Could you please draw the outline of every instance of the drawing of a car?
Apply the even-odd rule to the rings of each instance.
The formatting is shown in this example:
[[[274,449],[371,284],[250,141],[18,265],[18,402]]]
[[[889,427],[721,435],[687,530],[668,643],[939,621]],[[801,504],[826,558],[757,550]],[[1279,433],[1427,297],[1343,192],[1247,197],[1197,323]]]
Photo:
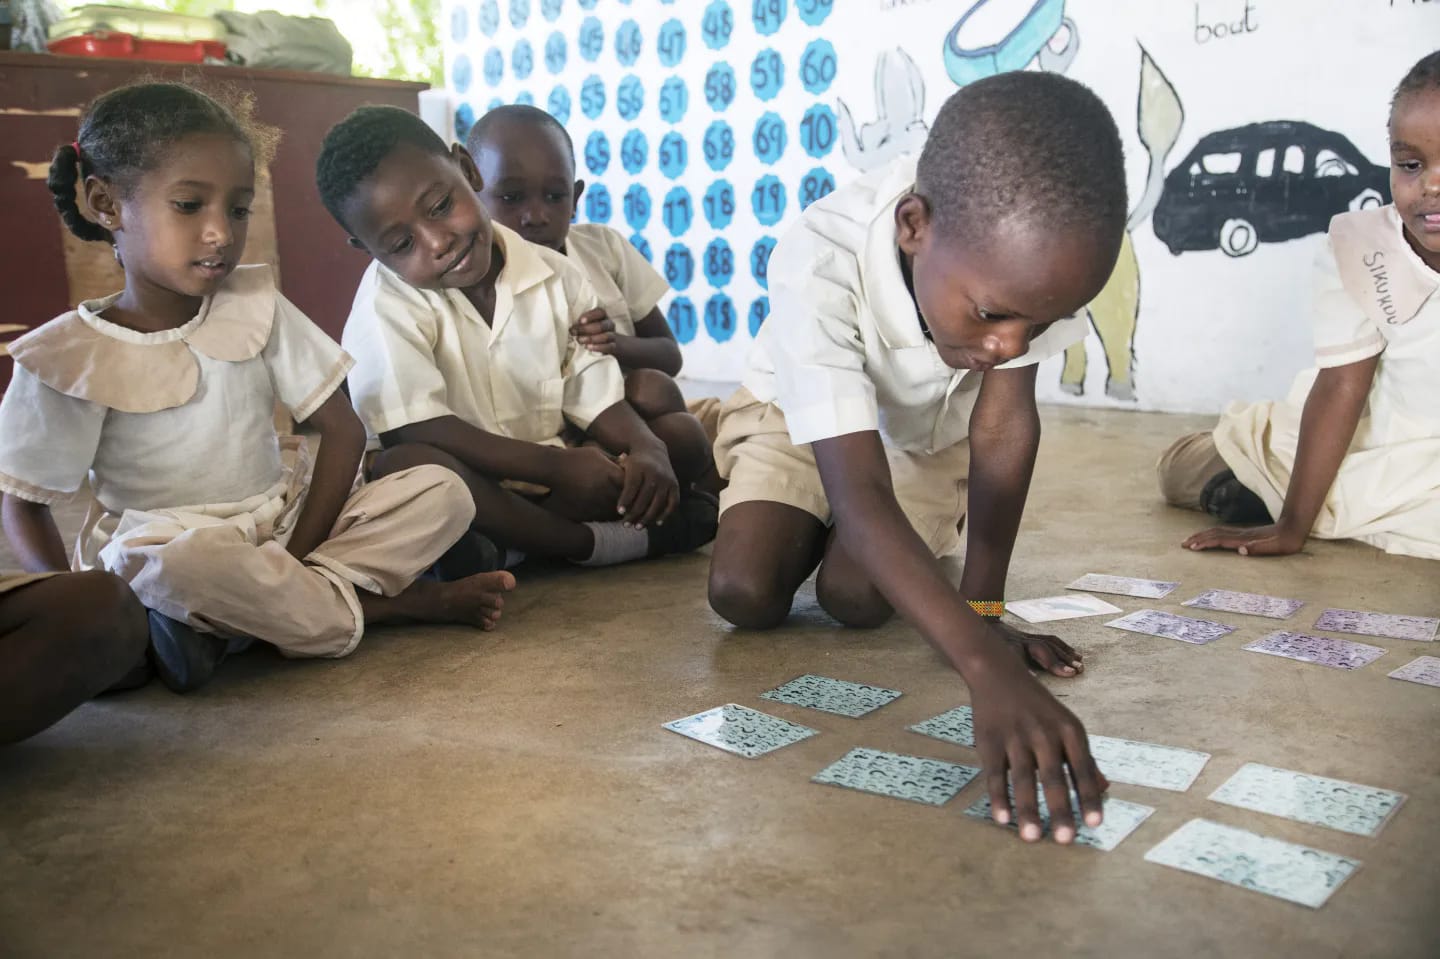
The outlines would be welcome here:
[[[1344,135],[1300,121],[1267,121],[1212,133],[1202,138],[1184,160],[1166,176],[1162,194],[1153,216],[1154,233],[1176,255],[1186,251],[1219,249],[1233,257],[1248,255],[1262,242],[1283,241],[1326,230],[1334,213],[1382,205],[1390,201],[1388,167],[1371,163]]]

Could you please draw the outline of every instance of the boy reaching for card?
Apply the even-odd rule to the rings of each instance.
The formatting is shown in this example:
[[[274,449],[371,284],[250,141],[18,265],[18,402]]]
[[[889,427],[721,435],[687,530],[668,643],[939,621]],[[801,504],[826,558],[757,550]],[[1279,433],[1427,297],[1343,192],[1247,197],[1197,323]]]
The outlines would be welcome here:
[[[1013,779],[1016,819],[1027,842],[1043,835],[1036,802],[1037,771],[1061,843],[1074,840],[1069,787],[1072,778],[1088,826],[1100,824],[1105,780],[1094,765],[1083,725],[1028,672],[1031,664],[1066,677],[1080,670],[1080,657],[1056,638],[1026,635],[998,622],[1007,572],[1041,433],[1034,395],[1036,364],[1085,335],[1073,314],[1100,291],[1117,259],[1127,210],[1122,149],[1113,118],[1089,89],[1055,74],[1008,73],[966,86],[942,107],[920,158],[899,160],[814,203],[777,245],[769,269],[773,312],[757,339],[743,388],[725,403],[715,455],[727,479],[709,586],[712,608],[737,626],[767,629],[786,618],[796,589],[818,565],[817,599],[845,625],[878,626],[897,610],[939,649],[970,685],[980,751],[996,820],[1011,822],[1006,773]],[[937,558],[960,552],[968,484],[969,544],[960,590],[951,587]]]
[[[622,371],[613,358],[583,349],[569,330],[600,303],[587,279],[564,257],[491,222],[477,195],[483,184],[466,149],[447,145],[417,117],[400,108],[362,107],[327,133],[317,165],[317,184],[326,207],[351,236],[351,242],[375,257],[358,288],[343,341],[356,363],[349,380],[352,401],[381,453],[371,463],[371,475],[383,475],[423,463],[442,464],[464,478],[477,508],[472,533],[474,563],[483,567],[515,553],[601,565],[693,550],[714,536],[716,508],[713,498],[686,491],[710,458],[673,437],[661,439],[625,399]]]

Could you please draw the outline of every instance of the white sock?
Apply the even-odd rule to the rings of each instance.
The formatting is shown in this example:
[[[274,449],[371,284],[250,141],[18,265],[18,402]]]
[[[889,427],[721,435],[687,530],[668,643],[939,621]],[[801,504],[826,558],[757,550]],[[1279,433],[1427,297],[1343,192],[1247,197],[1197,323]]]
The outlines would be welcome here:
[[[584,523],[593,533],[594,547],[590,557],[578,563],[584,566],[607,566],[644,558],[648,554],[649,540],[647,531],[642,528],[628,528],[618,521],[601,523],[591,522]]]

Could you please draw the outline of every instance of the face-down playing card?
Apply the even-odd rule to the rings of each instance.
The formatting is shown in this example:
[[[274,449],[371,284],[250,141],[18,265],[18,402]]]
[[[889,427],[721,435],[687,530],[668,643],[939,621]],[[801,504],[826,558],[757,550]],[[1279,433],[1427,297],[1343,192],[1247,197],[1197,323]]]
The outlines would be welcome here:
[[[1181,604],[1187,607],[1237,613],[1276,619],[1287,619],[1306,604],[1302,601],[1259,594],[1213,589]]]
[[[1214,801],[1362,836],[1375,836],[1405,800],[1404,795],[1394,791],[1248,762],[1208,798]]]
[[[816,730],[736,704],[728,704],[697,714],[663,724],[664,728],[723,750],[748,758],[757,757],[816,735]]]
[[[1434,641],[1440,624],[1440,619],[1411,616],[1365,612],[1332,608],[1323,611],[1314,628],[1325,631],[1416,641]]]
[[[1071,789],[1070,800],[1076,828],[1074,843],[1108,851],[1113,850],[1155,812],[1152,807],[1108,797],[1103,799],[1103,823],[1096,827],[1085,826],[1078,797]],[[994,822],[990,798],[988,793],[965,810],[965,815]],[[1042,790],[1037,792],[1037,804],[1044,836],[1052,832],[1052,818]],[[1018,832],[1019,826],[1012,815],[1012,822],[1003,825]],[[1008,789],[1013,809],[1014,791],[1012,786]]]
[[[1197,645],[1207,644],[1233,632],[1235,628],[1213,621],[1186,617],[1159,610],[1143,609],[1106,623],[1105,626],[1127,631],[1176,640]]]
[[[1384,655],[1386,651],[1382,648],[1362,643],[1285,631],[1277,631],[1243,646],[1245,650],[1341,669],[1352,670],[1365,666]]]
[[[931,759],[864,748],[856,748],[812,777],[812,782],[840,786],[865,792],[937,806],[944,805],[979,774],[979,768]]]
[[[762,699],[810,708],[853,718],[858,718],[893,701],[902,694],[897,690],[834,679],[812,674],[806,674],[760,695]]]
[[[1068,589],[1154,599],[1162,598],[1178,588],[1179,583],[1093,573],[1089,573],[1069,584]]]

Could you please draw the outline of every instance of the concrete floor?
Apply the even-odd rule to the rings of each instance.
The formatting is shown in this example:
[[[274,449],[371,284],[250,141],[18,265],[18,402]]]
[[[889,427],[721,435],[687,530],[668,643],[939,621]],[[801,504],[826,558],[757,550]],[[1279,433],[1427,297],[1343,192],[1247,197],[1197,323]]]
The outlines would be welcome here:
[[[910,734],[904,727],[969,699],[964,686],[905,625],[854,633],[834,629],[805,593],[788,628],[768,636],[730,631],[705,606],[705,555],[605,571],[540,575],[524,581],[498,634],[439,629],[377,630],[348,661],[287,663],[261,652],[237,659],[202,693],[182,699],[156,686],[92,703],[33,741],[0,752],[0,950],[6,956],[943,956],[1435,956],[1440,949],[1440,691],[1385,677],[1431,645],[1374,639],[1389,655],[1354,674],[1239,651],[1266,623],[1214,613],[1242,628],[1205,648],[1105,629],[1100,618],[1055,624],[1088,657],[1085,678],[1049,683],[1095,732],[1207,750],[1214,758],[1187,794],[1116,785],[1112,795],[1156,806],[1156,814],[1114,852],[1023,845],[1007,831],[963,817],[980,784],[938,809],[808,783],[809,776],[857,744],[973,763],[974,752]],[[1047,439],[1011,579],[1012,598],[1050,595],[1087,570],[1183,580],[1172,604],[1213,586],[1270,592],[1322,605],[1434,615],[1440,612],[1436,564],[1387,556],[1361,545],[1320,543],[1286,562],[1183,553],[1176,544],[1200,519],[1159,505],[1150,465],[1167,440],[1200,420],[1156,415],[1046,410]],[[1142,861],[1145,851],[1196,815],[1362,859],[1365,865],[1319,912]],[[1220,805],[1205,797],[1248,760],[1401,790],[1410,798],[1377,839],[1355,837]],[[665,732],[660,723],[733,700],[820,728],[822,735],[752,762]],[[904,697],[858,721],[757,700],[763,690],[808,671],[901,689]],[[1146,603],[1116,596],[1127,611]]]

